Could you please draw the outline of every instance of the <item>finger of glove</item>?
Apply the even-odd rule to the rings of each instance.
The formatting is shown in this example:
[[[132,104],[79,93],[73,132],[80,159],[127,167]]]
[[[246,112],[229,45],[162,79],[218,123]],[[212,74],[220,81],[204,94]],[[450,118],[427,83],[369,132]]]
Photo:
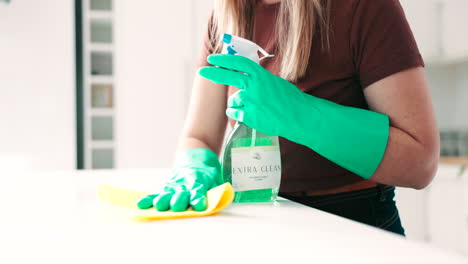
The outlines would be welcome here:
[[[239,90],[228,98],[228,100],[227,104],[228,108],[239,108],[244,106],[245,98],[245,92],[241,90]]]
[[[153,207],[153,203],[154,199],[160,194],[151,194],[153,195],[148,195],[142,198],[137,202],[137,206],[141,209],[147,209]]]
[[[225,85],[229,85],[234,86],[240,89],[244,89],[246,88],[245,84],[248,77],[244,74],[239,72],[235,72],[227,69],[223,69],[218,67],[213,67],[210,66],[206,67],[202,67],[199,71],[199,75],[215,83]]]
[[[190,199],[190,192],[186,190],[182,189],[178,190],[176,190],[170,201],[170,207],[174,212],[178,212],[185,211],[188,207]]]
[[[208,57],[207,60],[210,64],[237,71],[243,72],[253,76],[260,66],[256,63],[250,59],[242,56],[227,54],[213,54]]]
[[[174,194],[174,192],[164,192],[160,194],[153,200],[153,205],[157,211],[166,211],[170,209],[170,202]]]
[[[245,115],[243,109],[244,108],[237,108],[239,109],[233,108],[227,108],[226,111],[226,115],[230,118],[232,119],[240,122],[244,122],[244,119]]]
[[[207,198],[206,191],[199,190],[191,191],[190,204],[195,211],[202,211],[206,210],[208,203]]]

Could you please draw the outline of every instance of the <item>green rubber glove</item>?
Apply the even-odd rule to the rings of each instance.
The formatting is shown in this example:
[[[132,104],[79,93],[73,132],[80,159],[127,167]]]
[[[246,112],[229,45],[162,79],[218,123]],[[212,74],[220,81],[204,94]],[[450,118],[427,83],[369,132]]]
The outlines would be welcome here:
[[[274,75],[264,68],[246,57],[224,54],[216,54],[208,56],[208,62],[218,67],[204,67],[200,69],[199,74],[215,83],[234,86],[241,89],[229,98],[226,113],[229,117],[271,136],[280,136],[299,144],[305,145],[331,161],[366,179],[371,177],[382,160],[386,147],[389,135],[389,118],[385,115],[367,110],[344,106],[304,93],[294,85],[284,79]]]
[[[177,159],[171,180],[165,184],[161,192],[143,197],[137,204],[140,209],[147,209],[154,206],[157,211],[166,211],[170,209],[176,212],[185,211],[189,205],[196,211],[204,211],[207,207],[207,199],[206,195],[208,190],[218,185],[220,170],[220,164],[217,155],[212,151],[208,149],[199,148],[197,149],[190,149],[186,151]]]

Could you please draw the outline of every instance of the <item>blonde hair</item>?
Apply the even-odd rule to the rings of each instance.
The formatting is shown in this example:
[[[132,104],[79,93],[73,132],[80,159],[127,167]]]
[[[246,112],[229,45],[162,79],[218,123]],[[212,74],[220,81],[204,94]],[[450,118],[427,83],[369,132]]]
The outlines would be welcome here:
[[[281,0],[275,31],[278,45],[278,54],[281,58],[280,76],[285,79],[293,82],[304,76],[308,66],[312,42],[315,34],[314,30],[318,29],[321,33],[321,41],[322,49],[329,49],[329,10],[330,0],[324,0],[325,4],[320,0]],[[211,33],[210,38],[215,48],[215,52],[221,52],[223,44],[219,41],[223,33],[229,33],[247,39],[252,39],[253,31],[254,13],[256,1],[262,0],[216,0],[215,2]]]

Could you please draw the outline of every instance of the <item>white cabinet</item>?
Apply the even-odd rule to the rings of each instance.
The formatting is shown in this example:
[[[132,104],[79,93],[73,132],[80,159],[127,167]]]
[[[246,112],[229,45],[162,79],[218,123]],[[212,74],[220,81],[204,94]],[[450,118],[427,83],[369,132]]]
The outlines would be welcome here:
[[[451,61],[468,60],[468,17],[467,13],[468,7],[468,1],[464,0],[447,0],[443,2],[443,29],[441,37],[444,44],[443,51],[443,55],[447,57],[447,59]]]
[[[465,14],[468,9],[468,1],[464,0],[400,0],[401,3],[413,32],[419,48],[427,64],[451,64],[466,61],[468,60],[468,36],[466,29],[468,25],[468,16]]]
[[[427,240],[428,229],[426,220],[427,212],[427,198],[428,192],[425,190],[421,191],[408,188],[396,188],[396,202],[399,212],[401,221],[404,228],[406,236],[410,239],[414,240],[423,241]]]
[[[408,238],[414,240],[425,241],[437,247],[454,251],[468,255],[468,169],[463,172],[463,167],[456,165],[445,165],[441,164],[434,180],[428,188],[419,191],[405,188],[397,188],[396,195],[396,201],[399,209],[401,220],[406,232]]]
[[[458,166],[440,166],[438,174],[434,181],[429,187],[428,206],[428,223],[429,241],[433,244],[439,247],[451,249],[461,252],[463,248],[463,241],[464,239],[462,230],[465,228],[465,217],[463,208],[468,205],[463,203],[463,196],[464,188]]]
[[[461,252],[466,255],[468,256],[468,169],[465,169],[461,181],[463,188],[462,194],[463,198],[463,205],[461,209],[463,213],[463,227],[461,231],[462,235],[461,248]]]
[[[442,47],[442,42],[440,35],[442,23],[441,22],[441,11],[440,6],[441,4],[439,0],[399,0],[403,8],[416,40],[421,53],[426,60],[432,60],[440,55]]]

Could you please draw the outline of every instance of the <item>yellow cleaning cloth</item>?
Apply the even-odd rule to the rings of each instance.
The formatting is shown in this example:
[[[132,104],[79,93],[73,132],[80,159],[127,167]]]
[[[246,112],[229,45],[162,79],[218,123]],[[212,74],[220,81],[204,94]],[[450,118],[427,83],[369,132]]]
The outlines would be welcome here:
[[[174,212],[170,211],[162,212],[157,211],[153,208],[143,210],[138,208],[136,204],[140,199],[149,194],[143,192],[135,191],[108,185],[98,185],[98,194],[101,200],[105,201],[113,205],[113,211],[125,217],[138,221],[145,221],[180,218],[197,217],[212,215],[227,207],[233,200],[234,196],[234,192],[231,185],[229,183],[225,183],[208,191],[207,195],[208,201],[208,208],[204,211],[195,211],[190,208],[186,211],[182,212]]]

